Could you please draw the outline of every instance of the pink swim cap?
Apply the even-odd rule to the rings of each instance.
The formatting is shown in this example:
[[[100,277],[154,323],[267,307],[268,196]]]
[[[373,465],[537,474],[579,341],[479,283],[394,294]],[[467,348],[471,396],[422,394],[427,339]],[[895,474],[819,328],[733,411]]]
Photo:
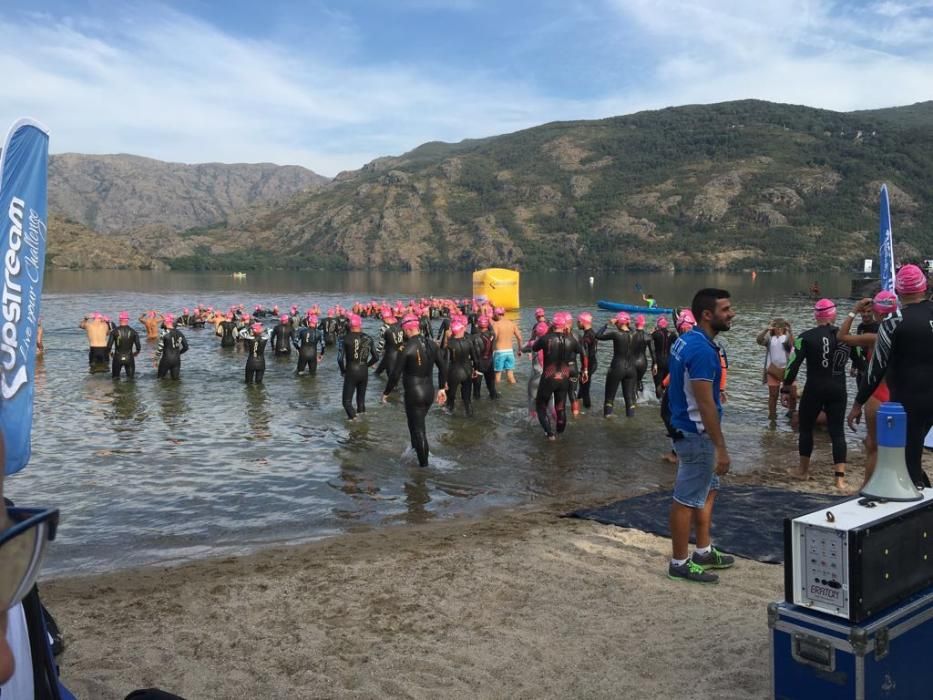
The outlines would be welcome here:
[[[502,306],[498,306],[494,308],[494,313],[501,316],[505,314],[505,310]]]
[[[403,317],[401,325],[403,329],[414,327],[419,327],[420,323],[418,317],[412,314],[407,314]]]
[[[284,314],[282,315],[281,315],[279,319],[281,323],[285,324],[288,320],[288,316]]]
[[[897,296],[892,292],[888,290],[883,290],[874,296],[872,307],[875,312],[880,315],[887,315],[897,311]]]
[[[926,274],[917,266],[912,264],[908,264],[901,267],[896,274],[895,289],[898,294],[914,294],[924,292],[927,288],[928,284]]]
[[[615,316],[614,320],[617,324],[621,325],[630,323],[630,313],[622,311]]]
[[[234,314],[232,311],[228,311],[226,314],[226,318],[227,320],[231,320],[234,318]]]
[[[666,317],[663,316],[658,319],[657,323],[657,327],[662,329],[667,328],[668,324],[668,321]]]
[[[349,323],[350,327],[356,329],[360,329],[362,324],[362,320],[360,316],[354,314],[349,317]]]
[[[695,318],[690,309],[683,309],[676,319],[676,327],[679,332],[684,332],[688,331],[697,325]]]
[[[262,324],[258,322],[256,322],[252,324],[251,329],[252,329],[254,333],[258,333],[262,331],[263,329]]]
[[[189,312],[189,308],[184,308],[183,311],[186,314],[190,313]]]
[[[549,330],[548,324],[542,321],[536,324],[534,328],[535,335],[539,337],[547,334]]]
[[[174,316],[171,314],[165,314],[163,317],[163,322],[166,327],[170,328],[174,326]]]
[[[457,320],[451,323],[451,332],[455,334],[461,333],[465,330],[465,326],[463,322],[459,320]]]
[[[388,324],[391,325],[396,323],[397,321],[396,317],[391,313],[388,314],[383,316],[383,321]]]
[[[294,313],[298,311],[298,306],[296,305],[292,305],[291,307],[291,311]]]
[[[478,318],[477,323],[480,328],[488,328],[490,320],[487,316],[483,315]]]
[[[318,316],[313,314],[308,317],[309,323],[313,325],[317,325],[318,321]]]
[[[826,298],[818,300],[814,306],[814,313],[816,320],[820,321],[833,319],[836,315],[836,306],[834,302]]]
[[[122,310],[119,314],[119,319],[122,323],[122,321],[127,321],[129,320],[129,316],[128,312]]]
[[[578,315],[578,322],[583,323],[592,323],[592,314],[588,312],[583,312]]]
[[[543,308],[539,307],[535,309],[535,315],[536,317],[545,315],[545,312]]]
[[[646,323],[646,319],[644,315],[639,314],[636,318],[636,329],[640,329],[644,328]]]

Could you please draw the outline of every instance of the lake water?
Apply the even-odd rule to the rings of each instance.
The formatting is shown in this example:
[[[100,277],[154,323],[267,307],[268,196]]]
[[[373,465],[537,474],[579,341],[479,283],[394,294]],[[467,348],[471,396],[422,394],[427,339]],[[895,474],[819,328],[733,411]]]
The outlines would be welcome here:
[[[24,505],[61,507],[61,532],[47,559],[46,574],[81,573],[245,551],[273,543],[299,542],[357,528],[419,522],[554,497],[598,501],[670,486],[675,469],[658,458],[668,447],[652,391],[632,419],[603,420],[600,408],[610,347],[603,347],[592,391],[596,411],[572,420],[560,441],[548,444],[538,423],[529,421],[526,395],[527,363],[519,361],[518,385],[505,387],[503,401],[479,400],[473,418],[432,410],[428,420],[432,465],[422,470],[409,458],[405,415],[399,399],[384,407],[378,402],[385,379],[370,379],[365,418],[348,424],[340,403],[341,379],[330,347],[316,378],[294,376],[294,361],[269,360],[264,386],[245,386],[243,354],[221,348],[211,329],[185,331],[192,349],[183,357],[181,382],[157,381],[151,359],[155,344],[144,344],[133,383],[87,372],[87,338],[77,325],[84,314],[97,310],[115,317],[124,308],[134,318],[148,308],[177,312],[199,302],[225,308],[234,303],[291,306],[351,304],[354,300],[428,295],[469,296],[471,287],[469,273],[367,273],[285,272],[251,273],[244,280],[221,274],[49,271],[42,302],[46,353],[38,369],[32,461],[24,471],[8,479],[7,495]],[[796,462],[796,436],[781,422],[775,430],[768,427],[765,388],[760,384],[763,356],[753,339],[772,315],[787,316],[798,330],[809,326],[811,302],[803,295],[813,276],[786,274],[650,274],[599,276],[591,288],[586,274],[523,274],[520,322],[524,334],[530,329],[534,308],[594,311],[596,328],[612,314],[596,310],[597,298],[637,302],[636,282],[665,305],[685,305],[700,286],[729,288],[739,313],[731,332],[721,335],[731,360],[725,430],[736,472]],[[824,294],[841,298],[848,294],[848,276],[820,276]],[[828,452],[828,437],[818,436],[815,457]],[[375,331],[379,323],[367,319],[363,330]]]

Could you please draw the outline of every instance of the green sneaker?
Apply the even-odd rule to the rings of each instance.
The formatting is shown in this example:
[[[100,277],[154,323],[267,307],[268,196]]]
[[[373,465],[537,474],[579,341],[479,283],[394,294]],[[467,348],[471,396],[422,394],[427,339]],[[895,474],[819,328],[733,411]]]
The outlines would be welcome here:
[[[703,567],[695,563],[691,560],[689,560],[681,566],[676,566],[672,563],[669,564],[668,578],[675,580],[681,580],[698,583],[707,584],[716,584],[720,581],[718,575],[706,572]]]
[[[735,562],[734,557],[724,554],[714,547],[712,547],[710,552],[703,554],[699,554],[694,550],[691,561],[702,568],[705,571],[711,569],[726,569],[732,567]]]

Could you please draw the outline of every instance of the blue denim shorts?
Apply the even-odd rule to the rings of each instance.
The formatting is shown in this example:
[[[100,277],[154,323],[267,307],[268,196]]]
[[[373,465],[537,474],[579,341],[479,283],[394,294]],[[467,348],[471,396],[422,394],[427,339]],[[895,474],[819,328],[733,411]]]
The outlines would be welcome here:
[[[720,486],[719,477],[715,473],[715,448],[707,434],[684,433],[682,438],[675,440],[673,445],[679,459],[679,464],[675,481],[673,496],[675,501],[690,508],[703,508],[710,490],[718,490]]]

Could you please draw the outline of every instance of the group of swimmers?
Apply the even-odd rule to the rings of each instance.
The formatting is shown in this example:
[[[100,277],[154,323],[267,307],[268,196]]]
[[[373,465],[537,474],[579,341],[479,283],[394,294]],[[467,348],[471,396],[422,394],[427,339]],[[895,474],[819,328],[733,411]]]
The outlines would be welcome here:
[[[528,386],[530,416],[538,420],[548,438],[554,440],[566,427],[568,402],[575,416],[591,406],[591,378],[597,370],[597,345],[600,340],[613,343],[612,359],[606,375],[603,416],[612,417],[617,393],[621,387],[627,417],[633,415],[650,356],[656,395],[662,395],[670,349],[677,334],[663,316],[649,333],[645,317],[621,312],[600,328],[594,330],[592,315],[586,311],[575,318],[561,310],[548,319],[543,308],[536,309],[535,322],[527,341],[502,307],[494,307],[482,298],[463,300],[427,298],[405,302],[357,302],[349,308],[334,306],[323,314],[317,304],[300,313],[296,304],[281,313],[278,307],[255,306],[250,313],[243,304],[223,310],[199,304],[178,314],[148,310],[138,317],[147,340],[156,342],[157,377],[180,379],[181,357],[190,348],[183,329],[212,327],[222,348],[242,348],[246,355],[245,380],[248,384],[263,382],[267,345],[276,358],[297,354],[296,374],[314,375],[328,347],[336,347],[336,363],[343,378],[342,405],[350,421],[365,411],[366,390],[371,367],[376,375],[387,374],[384,398],[401,382],[412,443],[421,464],[428,464],[424,417],[435,400],[453,413],[459,397],[466,415],[473,415],[473,400],[479,398],[484,384],[490,400],[499,398],[500,382],[515,383],[516,355],[530,354],[532,371]],[[97,311],[84,317],[79,326],[87,332],[91,372],[109,369],[113,378],[136,376],[135,360],[142,348],[140,335],[130,325],[130,314],[123,310],[115,322]],[[362,331],[364,316],[382,321],[374,337]],[[681,331],[693,326],[689,310],[675,319]]]

